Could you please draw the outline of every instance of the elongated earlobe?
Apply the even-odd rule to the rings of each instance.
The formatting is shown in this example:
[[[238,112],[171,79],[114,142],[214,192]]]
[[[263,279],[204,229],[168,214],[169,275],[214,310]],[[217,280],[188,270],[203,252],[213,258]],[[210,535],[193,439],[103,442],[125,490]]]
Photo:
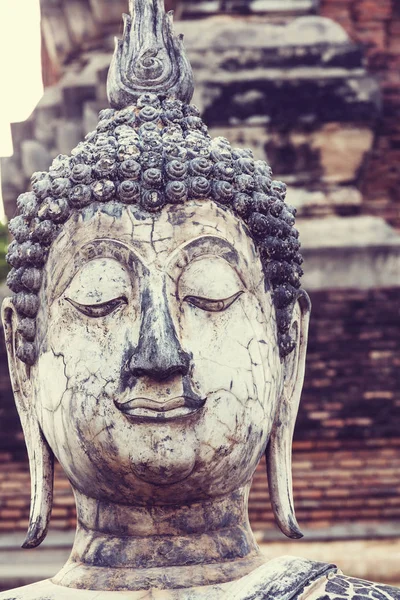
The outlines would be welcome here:
[[[289,538],[298,539],[303,537],[303,536],[296,519],[293,500],[292,470],[292,441],[289,437],[288,432],[279,427],[271,438],[266,452],[269,493],[275,520],[282,532]]]
[[[53,500],[54,464],[54,456],[36,422],[31,428],[30,439],[29,443],[26,434],[25,435],[29,458],[31,482],[31,506],[30,511],[29,526],[26,538],[22,546],[24,548],[33,548],[39,546],[46,537],[51,515]]]
[[[308,296],[304,291],[299,298],[293,313],[291,332],[292,338],[296,340],[296,349],[284,359],[284,380],[282,392],[269,442],[266,451],[267,468],[270,498],[275,519],[280,529],[287,537],[297,539],[303,537],[295,516],[293,497],[292,472],[292,441],[304,379],[309,319],[311,304]]]
[[[31,481],[31,504],[29,526],[27,535],[22,547],[27,548],[37,547],[43,541],[46,536],[51,514],[53,497],[54,463],[54,456],[42,433],[35,413],[32,404],[30,379],[29,381],[30,369],[16,356],[17,342],[16,337],[17,333],[18,317],[10,299],[3,301],[2,314],[11,380],[16,404],[24,433],[29,458]]]

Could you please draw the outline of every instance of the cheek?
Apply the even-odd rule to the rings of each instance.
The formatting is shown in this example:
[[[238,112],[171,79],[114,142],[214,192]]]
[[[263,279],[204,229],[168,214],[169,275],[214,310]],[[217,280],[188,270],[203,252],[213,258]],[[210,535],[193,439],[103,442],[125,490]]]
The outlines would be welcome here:
[[[119,308],[108,316],[101,318],[90,318],[82,315],[64,301],[60,301],[53,309],[49,322],[47,343],[48,351],[56,357],[62,357],[69,386],[78,389],[85,389],[88,394],[103,391],[120,384],[121,372],[128,346],[127,337],[128,331],[130,343],[138,339],[138,325],[134,309],[127,307]]]
[[[242,399],[252,394],[251,358],[247,347],[253,336],[251,329],[243,319],[242,310],[238,302],[226,311],[218,313],[208,312],[189,305],[185,305],[183,317],[180,324],[183,347],[192,354],[192,378],[196,386],[203,393],[207,395],[221,389],[229,390]]]
[[[203,418],[197,430],[198,438],[203,441],[199,449],[199,466],[198,477],[206,476],[209,465],[213,464],[213,476],[210,480],[210,493],[239,485],[250,479],[267,442],[273,423],[280,387],[281,364],[277,350],[275,312],[267,297],[263,307],[252,294],[247,294],[223,313],[208,313],[199,309],[186,309],[181,324],[184,347],[193,354],[193,380],[207,400]]]
[[[179,324],[181,341],[185,350],[191,353],[193,360],[192,380],[201,393],[208,395],[219,390],[227,390],[242,402],[252,399],[257,399],[264,403],[265,396],[269,389],[275,387],[275,379],[280,369],[276,354],[276,326],[274,316],[268,306],[264,309],[252,294],[247,293],[224,312],[209,312],[184,304]]]
[[[54,443],[59,445],[62,433],[74,428],[78,420],[82,421],[82,410],[85,417],[84,421],[90,429],[90,419],[104,418],[110,399],[114,397],[121,383],[121,371],[124,360],[127,327],[131,322],[128,312],[118,311],[105,318],[97,319],[88,319],[77,314],[73,309],[69,310],[60,302],[52,307],[48,322],[46,342],[43,346],[46,350],[39,355],[34,376],[36,392],[36,409],[42,425],[51,437],[53,431],[57,429],[57,439]],[[82,400],[81,405],[76,406],[74,401],[79,396]]]

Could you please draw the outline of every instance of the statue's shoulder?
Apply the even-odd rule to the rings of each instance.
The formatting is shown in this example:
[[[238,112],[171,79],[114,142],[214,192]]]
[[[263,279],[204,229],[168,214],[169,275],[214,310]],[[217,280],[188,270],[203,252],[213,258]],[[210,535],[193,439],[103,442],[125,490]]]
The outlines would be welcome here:
[[[307,559],[289,556],[283,556],[266,563],[247,576],[238,581],[230,594],[229,600],[258,600],[271,598],[283,600],[400,600],[400,589],[393,587],[366,581],[343,575],[335,565],[316,562]]]
[[[400,600],[400,588],[384,585],[346,576],[340,573],[330,573],[320,587],[312,593],[313,600]]]
[[[51,580],[45,580],[36,583],[0,593],[0,600],[92,600],[94,597],[99,598],[99,593],[94,591],[87,591],[71,589],[58,586],[52,583]]]
[[[153,590],[132,592],[101,592],[94,590],[88,590],[69,588],[54,584],[51,580],[45,580],[40,582],[0,593],[0,600],[152,600],[155,598],[162,600],[174,600],[175,596],[166,596],[153,595]]]
[[[338,572],[334,565],[317,562],[302,558],[290,556],[281,556],[281,557],[270,560],[237,582],[233,588],[229,600],[258,600],[262,598],[273,598],[287,600],[298,598],[306,599],[309,593],[303,594],[314,582],[326,581],[329,574]]]
[[[49,589],[48,580],[29,585],[5,591],[0,593],[0,600],[41,600],[45,598],[49,600],[53,600],[53,596],[48,594]]]

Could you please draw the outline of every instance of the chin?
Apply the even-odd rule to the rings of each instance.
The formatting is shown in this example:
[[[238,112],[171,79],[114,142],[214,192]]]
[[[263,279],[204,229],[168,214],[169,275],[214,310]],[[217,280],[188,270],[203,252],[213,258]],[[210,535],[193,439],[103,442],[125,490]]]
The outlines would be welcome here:
[[[132,424],[130,428],[136,442],[130,445],[129,459],[131,472],[141,481],[157,486],[163,486],[176,484],[185,480],[192,474],[196,467],[198,451],[198,442],[193,427],[190,427],[190,419],[178,418],[161,422],[153,423],[148,421]]]
[[[181,483],[191,476],[195,468],[195,460],[189,451],[187,456],[181,456],[178,461],[173,458],[168,460],[167,457],[162,457],[162,460],[155,461],[152,463],[140,463],[132,464],[132,471],[138,479],[146,483],[158,486],[167,486]]]

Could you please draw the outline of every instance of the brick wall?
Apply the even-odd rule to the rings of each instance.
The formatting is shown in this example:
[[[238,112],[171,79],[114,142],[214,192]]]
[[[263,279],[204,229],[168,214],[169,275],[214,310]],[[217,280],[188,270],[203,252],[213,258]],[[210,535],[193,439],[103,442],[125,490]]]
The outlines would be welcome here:
[[[390,290],[314,292],[306,377],[300,412],[295,434],[293,467],[295,504],[299,520],[303,527],[323,528],[348,522],[369,523],[382,523],[400,519],[400,342],[395,325],[398,321],[400,288]],[[11,403],[10,390],[5,391],[8,404],[4,404],[4,388],[1,397],[2,414],[0,420],[0,531],[26,528],[29,511],[29,475],[20,427]],[[264,460],[255,475],[250,502],[251,521],[256,530],[273,529],[273,517],[269,504]],[[69,530],[75,523],[74,503],[69,484],[58,466],[52,528]],[[7,381],[3,376],[0,380],[3,386]]]
[[[315,292],[311,296],[313,306],[307,365],[307,372],[296,436],[297,440],[311,439],[322,442],[332,440],[359,440],[360,446],[372,439],[400,438],[400,343],[398,327],[400,311],[400,288],[388,290]]]
[[[378,78],[383,95],[383,115],[372,156],[364,175],[363,188],[364,199],[362,209],[365,214],[371,214],[385,217],[393,226],[400,227],[400,22],[400,2],[396,0],[321,0],[320,14],[339,22],[354,40],[365,46],[369,69]]]
[[[340,447],[328,444],[320,449],[317,443],[310,443],[308,451],[306,445],[295,441],[294,446],[293,472],[294,500],[297,518],[302,529],[327,529],[348,523],[357,524],[361,530],[365,525],[373,526],[400,520],[400,481],[399,477],[400,459],[400,440],[394,440],[373,440],[374,445],[366,447],[358,443],[341,443]],[[262,460],[256,473],[250,498],[250,518],[254,531],[262,531],[274,528],[273,516],[269,505],[267,479],[265,473],[265,464]]]
[[[321,448],[315,443],[306,444],[299,442],[294,442],[293,476],[295,507],[300,526],[308,530],[326,529],[347,523],[373,526],[400,520],[400,439],[385,440],[373,440],[368,446],[358,443],[341,443],[339,447],[329,443]],[[28,525],[30,492],[29,471],[26,461],[15,462],[9,453],[0,453],[0,533],[15,531],[21,531],[21,536]],[[250,497],[250,520],[255,531],[268,531],[276,529],[269,501],[264,459],[262,460],[256,472]],[[51,530],[68,530],[75,527],[75,505],[70,485],[60,467],[56,465],[55,493],[51,525]]]
[[[390,290],[314,292],[311,296],[313,305],[306,376],[295,435],[293,468],[295,505],[299,522],[307,527],[327,527],[345,522],[378,523],[400,520],[400,344],[398,334],[400,288]],[[255,530],[272,526],[272,516],[267,500],[267,485],[263,462],[257,470],[250,501],[250,515]]]

